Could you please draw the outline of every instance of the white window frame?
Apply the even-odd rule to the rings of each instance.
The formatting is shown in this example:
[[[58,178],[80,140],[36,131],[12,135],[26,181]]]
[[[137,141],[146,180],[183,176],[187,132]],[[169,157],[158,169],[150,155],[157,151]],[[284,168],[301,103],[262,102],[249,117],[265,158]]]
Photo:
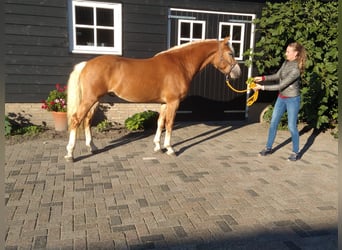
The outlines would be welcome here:
[[[69,26],[70,47],[71,53],[78,53],[101,54],[109,54],[122,55],[122,3],[108,3],[91,1],[75,0],[69,0],[69,15],[71,16]],[[76,6],[87,7],[93,8],[94,16],[94,25],[84,25],[76,24],[76,17],[75,12]],[[96,8],[112,9],[114,14],[113,21],[114,19],[114,27],[102,26],[97,26],[96,20]],[[76,45],[76,29],[77,27],[90,28],[94,30],[94,44],[86,45]],[[97,29],[108,30],[113,30],[114,34],[114,46],[105,46],[97,45],[96,37],[97,33],[96,34]]]
[[[184,41],[191,42],[205,39],[205,27],[206,21],[196,20],[191,20],[179,19],[178,22],[178,45],[181,45],[181,41]],[[200,38],[194,38],[193,35],[193,24],[197,23],[195,24],[199,23],[202,24],[202,37]],[[189,23],[190,25],[190,37],[181,37],[181,24],[183,23]]]
[[[243,48],[245,37],[245,24],[243,23],[225,22],[220,22],[219,25],[219,39],[222,39],[222,26],[230,26],[230,35],[229,33],[230,39],[230,43],[233,44],[237,44],[241,45],[239,47],[240,52],[239,57],[235,57],[235,59],[239,60],[243,60],[243,52],[244,54]],[[232,33],[234,29],[232,28],[237,27],[237,26],[242,28],[241,29],[240,40],[233,40],[233,35]]]

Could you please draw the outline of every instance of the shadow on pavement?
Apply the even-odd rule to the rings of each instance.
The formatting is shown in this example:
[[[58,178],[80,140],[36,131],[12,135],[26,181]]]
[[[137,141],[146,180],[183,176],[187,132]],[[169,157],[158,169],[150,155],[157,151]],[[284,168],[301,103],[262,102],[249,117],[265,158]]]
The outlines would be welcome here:
[[[219,122],[221,123],[215,122],[217,123],[204,123],[207,125],[215,125],[215,128],[194,136],[190,138],[188,138],[182,141],[173,144],[173,146],[178,146],[187,142],[194,141],[194,142],[183,147],[179,149],[176,153],[176,155],[180,155],[183,153],[188,149],[194,146],[215,138],[221,135],[239,128],[248,124],[240,122],[239,123]],[[180,129],[182,125],[180,123],[180,127],[176,126],[176,129]],[[191,124],[187,123],[188,126],[193,125],[195,124]],[[216,127],[218,124],[222,124],[218,127]],[[196,140],[200,138],[203,138],[199,140]],[[232,125],[232,124],[236,124],[237,125]]]
[[[88,155],[83,155],[75,158],[74,161],[74,162],[78,162],[88,158],[94,155],[95,154],[99,154],[103,153],[120,146],[148,137],[153,134],[154,134],[154,131],[150,130],[146,130],[146,131],[137,132],[133,132],[122,137],[118,139],[110,141],[108,145],[101,149],[98,149],[96,152],[87,154]]]
[[[320,130],[310,128],[309,126],[306,126],[300,130],[299,133],[300,136],[305,135],[303,134],[307,133],[312,130],[312,132],[310,136],[308,138],[303,147],[300,151],[299,154],[300,158],[302,157],[313,144],[316,138],[321,132]],[[273,148],[273,152],[275,152],[288,144],[292,142],[291,137],[279,144],[275,147]]]
[[[250,122],[246,121],[218,121],[214,122],[202,122],[202,123],[208,126],[213,126],[214,128],[206,131],[202,133],[172,144],[173,147],[179,146],[185,143],[195,141],[179,149],[176,153],[177,156],[180,155],[190,148],[194,146],[205,142],[211,140],[224,134],[251,124]],[[98,154],[103,153],[112,149],[132,142],[137,141],[150,136],[154,134],[156,130],[147,130],[145,131],[137,132],[133,132],[118,139],[109,142],[109,144],[103,148],[98,150],[93,154]],[[304,126],[299,132],[300,136],[312,130],[312,132],[303,147],[299,152],[301,158],[313,144],[316,138],[321,132],[320,130],[310,128],[309,126]],[[201,122],[177,122],[174,126],[173,131],[178,130],[183,128],[201,123]],[[273,152],[275,152],[290,143],[291,143],[291,137],[284,141],[273,148]],[[74,159],[74,163],[88,158],[94,155],[91,153],[86,155],[80,156]],[[151,147],[153,146],[151,141]],[[163,136],[165,132],[164,130]]]
[[[199,141],[197,141],[180,149],[175,155],[179,155],[183,153],[188,149],[196,145],[212,139],[230,131],[237,129],[250,123],[240,121],[236,122],[220,121],[215,122],[177,122],[174,126],[173,131],[184,128],[190,126],[202,123],[206,125],[216,127],[213,129],[207,131],[203,133],[184,140],[180,142],[172,144],[173,147],[178,146],[182,144],[200,138],[204,138]],[[99,149],[95,152],[84,155],[77,157],[75,157],[74,162],[78,162],[88,158],[95,154],[103,153],[115,148],[132,142],[137,141],[155,134],[156,130],[148,130],[144,131],[138,132],[133,132],[118,139],[110,141],[108,145],[101,149]],[[165,133],[164,130],[162,137]],[[151,141],[151,147],[153,146]]]

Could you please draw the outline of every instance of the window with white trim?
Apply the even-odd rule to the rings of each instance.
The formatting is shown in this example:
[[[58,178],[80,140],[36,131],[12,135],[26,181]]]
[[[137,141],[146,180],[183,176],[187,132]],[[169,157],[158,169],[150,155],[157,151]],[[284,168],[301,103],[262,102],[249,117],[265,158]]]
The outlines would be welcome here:
[[[245,24],[241,23],[234,23],[220,22],[219,27],[219,39],[222,39],[228,36],[230,36],[230,42],[232,45],[234,49],[235,54],[235,58],[238,60],[243,60],[243,51],[245,28]]]
[[[202,40],[205,39],[205,21],[182,20],[178,20],[178,45],[180,45],[184,43],[191,42],[198,40]]]
[[[70,50],[74,53],[112,54],[122,55],[122,3],[104,3],[92,1],[71,0],[70,13],[71,13],[70,32]]]

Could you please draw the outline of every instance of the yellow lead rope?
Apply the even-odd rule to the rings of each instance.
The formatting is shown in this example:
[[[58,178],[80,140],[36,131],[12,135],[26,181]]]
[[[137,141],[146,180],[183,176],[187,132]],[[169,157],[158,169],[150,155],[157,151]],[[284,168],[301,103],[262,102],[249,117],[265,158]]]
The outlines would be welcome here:
[[[256,85],[253,78],[249,77],[246,82],[247,86],[247,89],[242,90],[238,90],[233,87],[230,83],[228,78],[227,77],[226,82],[227,86],[235,92],[238,93],[244,93],[250,90],[251,89],[253,89]],[[247,100],[247,106],[250,106],[257,100],[258,96],[258,90],[255,90],[252,96],[250,96]]]

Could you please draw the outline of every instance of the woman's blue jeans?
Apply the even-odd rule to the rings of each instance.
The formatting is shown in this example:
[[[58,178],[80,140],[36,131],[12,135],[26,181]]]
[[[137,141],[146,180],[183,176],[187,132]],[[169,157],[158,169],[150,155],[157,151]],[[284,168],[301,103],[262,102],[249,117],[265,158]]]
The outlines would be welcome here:
[[[287,111],[288,119],[288,127],[291,134],[292,142],[292,149],[294,153],[299,153],[299,134],[298,130],[297,125],[298,114],[300,106],[300,95],[295,97],[283,98],[279,97],[277,98],[272,115],[266,147],[271,149],[275,139],[277,131],[278,125],[285,111]]]

